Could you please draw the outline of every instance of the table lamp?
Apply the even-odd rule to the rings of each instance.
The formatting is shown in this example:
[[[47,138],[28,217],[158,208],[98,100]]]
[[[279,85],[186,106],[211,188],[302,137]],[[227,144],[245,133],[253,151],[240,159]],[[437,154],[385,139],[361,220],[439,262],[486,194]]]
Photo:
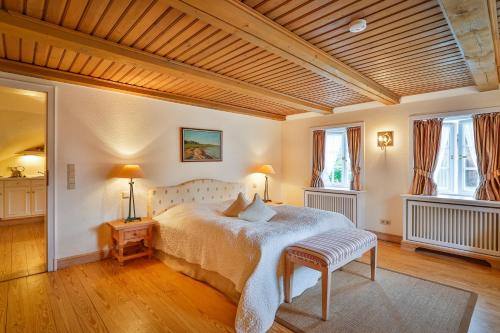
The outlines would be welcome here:
[[[129,186],[130,184],[129,203],[128,212],[128,216],[125,220],[125,223],[134,221],[142,219],[140,217],[136,217],[135,206],[134,192],[133,185],[134,183],[133,178],[143,178],[144,174],[142,170],[139,165],[123,165],[117,170],[116,175],[117,178],[123,178],[130,179]],[[133,216],[132,214],[133,211]]]
[[[265,174],[265,186],[264,197],[263,201],[266,202],[270,202],[268,188],[268,175],[273,174],[275,174],[275,170],[273,169],[272,165],[263,165],[258,168],[257,172]]]

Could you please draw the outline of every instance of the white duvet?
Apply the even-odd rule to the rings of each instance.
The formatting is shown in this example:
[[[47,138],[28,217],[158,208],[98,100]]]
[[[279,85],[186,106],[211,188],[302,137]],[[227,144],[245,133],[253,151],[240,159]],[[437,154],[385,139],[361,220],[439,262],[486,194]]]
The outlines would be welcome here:
[[[278,206],[272,208],[278,213],[270,222],[250,222],[223,216],[221,212],[230,205],[230,201],[221,203],[193,203],[177,205],[156,217],[160,224],[160,233],[155,242],[155,247],[170,255],[183,259],[190,263],[200,265],[203,269],[216,272],[233,282],[237,291],[241,294],[236,315],[235,328],[237,332],[265,332],[272,326],[277,309],[284,299],[282,278],[284,270],[283,250],[290,244],[330,229],[353,228],[353,224],[343,215],[314,209],[288,206]],[[317,283],[320,274],[313,270],[302,267],[295,271],[292,295],[296,296]]]

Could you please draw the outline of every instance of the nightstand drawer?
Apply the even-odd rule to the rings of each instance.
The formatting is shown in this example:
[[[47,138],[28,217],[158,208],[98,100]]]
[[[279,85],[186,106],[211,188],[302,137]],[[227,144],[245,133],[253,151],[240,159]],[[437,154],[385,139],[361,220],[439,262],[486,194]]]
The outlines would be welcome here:
[[[147,236],[148,230],[146,229],[140,229],[136,230],[124,231],[124,240],[128,240],[140,238],[144,238]]]

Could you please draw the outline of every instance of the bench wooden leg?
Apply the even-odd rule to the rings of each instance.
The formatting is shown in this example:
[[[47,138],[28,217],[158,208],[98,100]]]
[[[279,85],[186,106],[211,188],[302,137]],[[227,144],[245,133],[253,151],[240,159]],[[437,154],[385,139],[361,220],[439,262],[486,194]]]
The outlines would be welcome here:
[[[331,278],[331,274],[328,268],[323,268],[322,271],[322,320],[326,321],[329,319],[330,299]]]
[[[285,302],[287,303],[291,303],[291,291],[293,287],[293,281],[294,265],[293,261],[291,261],[288,255],[285,255],[285,269],[284,284]]]
[[[370,253],[371,273],[371,280],[374,281],[375,281],[376,277],[377,259],[377,246],[371,248]]]

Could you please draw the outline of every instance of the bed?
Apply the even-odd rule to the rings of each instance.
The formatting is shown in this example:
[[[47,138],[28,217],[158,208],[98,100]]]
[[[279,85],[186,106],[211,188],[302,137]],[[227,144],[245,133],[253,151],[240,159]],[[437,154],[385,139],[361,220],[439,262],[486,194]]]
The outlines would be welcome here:
[[[296,207],[283,205],[271,207],[278,213],[270,222],[249,222],[229,217],[225,217],[222,213],[236,197],[239,192],[246,192],[242,184],[203,179],[190,181],[176,186],[155,188],[149,191],[148,212],[159,222],[154,245],[158,258],[172,268],[196,279],[206,282],[222,292],[238,305],[235,323],[236,332],[266,332],[272,325],[277,309],[284,299],[283,284],[284,261],[283,250],[292,243],[331,229],[354,228],[352,222],[342,215],[310,208]],[[299,267],[295,270],[292,292],[293,297],[299,295],[306,289],[315,285],[319,278],[319,273],[304,267]]]

